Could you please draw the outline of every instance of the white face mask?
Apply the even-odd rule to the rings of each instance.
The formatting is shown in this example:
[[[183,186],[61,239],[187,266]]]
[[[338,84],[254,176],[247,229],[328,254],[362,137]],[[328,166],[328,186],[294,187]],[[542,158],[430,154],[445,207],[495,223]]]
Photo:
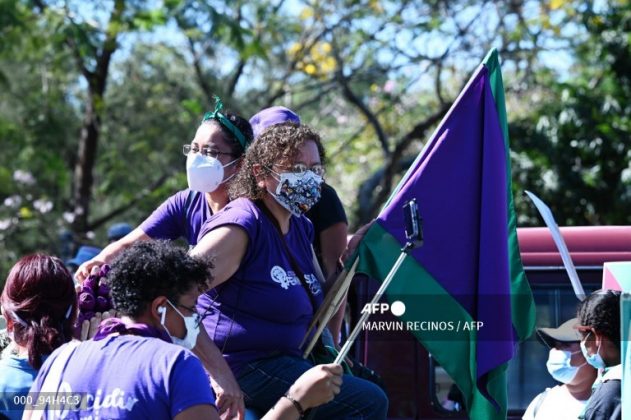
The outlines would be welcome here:
[[[169,335],[173,343],[181,346],[190,350],[195,346],[200,330],[199,314],[197,314],[187,317],[182,314],[168,299],[167,301],[172,307],[184,320],[186,331],[186,336],[182,339],[171,335],[165,324],[166,308],[162,311],[161,324]]]
[[[223,181],[224,173],[224,169],[236,163],[240,158],[235,159],[226,165],[222,165],[218,159],[209,156],[205,156],[200,153],[189,153],[187,157],[186,168],[188,185],[191,190],[207,193],[213,192],[223,183],[232,178],[234,174]]]
[[[571,358],[573,354],[580,353],[579,351],[573,353],[568,351],[560,350],[552,348],[549,353],[549,357],[546,366],[551,376],[556,380],[562,383],[566,384],[572,381],[575,377],[579,369],[587,363],[585,363],[579,366],[571,366]]]

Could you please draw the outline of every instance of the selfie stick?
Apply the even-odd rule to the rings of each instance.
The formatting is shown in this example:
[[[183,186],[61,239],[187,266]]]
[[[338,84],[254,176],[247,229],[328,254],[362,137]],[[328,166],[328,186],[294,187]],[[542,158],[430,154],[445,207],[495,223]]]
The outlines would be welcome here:
[[[404,210],[409,208],[411,217],[406,217],[406,237],[407,241],[405,245],[401,250],[401,253],[370,303],[371,307],[380,300],[402,264],[405,258],[412,250],[421,246],[422,242],[421,220],[418,214],[418,208],[416,204],[416,199],[412,199],[404,206]],[[364,323],[370,315],[369,311],[364,311],[361,317],[336,357],[334,363],[339,364],[345,359],[354,341],[357,337]]]

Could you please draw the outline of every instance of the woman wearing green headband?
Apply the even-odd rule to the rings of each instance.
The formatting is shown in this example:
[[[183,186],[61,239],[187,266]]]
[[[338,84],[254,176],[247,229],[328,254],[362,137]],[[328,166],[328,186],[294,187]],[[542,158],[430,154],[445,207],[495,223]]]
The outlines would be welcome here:
[[[214,111],[206,113],[191,143],[183,145],[183,152],[186,157],[186,169],[189,188],[180,191],[170,197],[147,218],[141,225],[121,239],[109,245],[95,257],[81,265],[77,270],[76,277],[81,281],[87,277],[94,266],[110,263],[121,251],[139,240],[157,239],[170,240],[185,238],[190,246],[195,246],[200,228],[204,222],[228,203],[228,184],[237,172],[242,157],[253,138],[252,129],[247,120],[235,114],[223,112],[223,105],[220,99],[216,97],[216,106]]]
[[[137,241],[155,239],[164,239],[173,240],[184,237],[191,246],[195,246],[200,229],[209,218],[220,210],[229,202],[228,191],[228,184],[237,172],[241,159],[253,137],[251,126],[247,120],[235,114],[223,111],[223,103],[215,96],[216,106],[214,111],[206,113],[191,143],[183,146],[183,151],[186,156],[186,168],[189,187],[171,196],[154,211],[141,225],[119,240],[110,244],[95,257],[80,266],[75,275],[78,281],[83,281],[91,272],[104,264],[110,264],[117,255]],[[219,351],[204,332],[200,337],[195,352],[213,377],[213,387],[218,396],[217,404],[220,411],[227,410],[235,413],[244,409],[241,390]]]

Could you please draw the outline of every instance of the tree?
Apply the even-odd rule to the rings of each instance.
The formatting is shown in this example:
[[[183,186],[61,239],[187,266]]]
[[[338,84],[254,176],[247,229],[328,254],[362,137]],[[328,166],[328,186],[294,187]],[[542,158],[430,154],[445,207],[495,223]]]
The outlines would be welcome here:
[[[576,64],[572,76],[563,82],[547,80],[547,95],[541,99],[531,113],[516,121],[512,126],[511,137],[516,140],[514,149],[517,157],[519,183],[521,188],[533,190],[550,204],[560,224],[571,225],[627,224],[631,222],[631,155],[628,151],[629,137],[631,130],[631,77],[628,70],[631,65],[631,44],[627,35],[631,30],[631,5],[621,2],[599,12],[589,3],[572,5],[582,12],[576,17],[585,30],[585,36],[576,40],[575,51]],[[520,207],[525,222],[534,223],[538,220],[529,203],[520,202]]]
[[[277,104],[289,106],[322,134],[329,153],[327,180],[338,190],[356,227],[374,216],[491,45],[499,48],[503,63],[513,149],[515,193],[529,188],[540,194],[558,213],[563,223],[624,223],[628,221],[630,161],[621,148],[629,131],[628,44],[628,5],[614,2],[610,11],[598,10],[585,0],[472,1],[349,0],[292,2],[272,0],[222,2],[213,0],[166,0],[159,2],[120,0],[94,2],[30,0],[6,0],[0,4],[0,127],[3,153],[0,157],[0,272],[26,252],[46,250],[68,256],[73,250],[59,248],[58,231],[71,227],[75,240],[101,243],[104,225],[121,217],[136,224],[173,191],[184,187],[184,161],[178,149],[190,139],[202,113],[212,106],[212,94],[219,94],[232,109],[247,117],[264,107]],[[517,197],[522,223],[536,223],[531,204]]]

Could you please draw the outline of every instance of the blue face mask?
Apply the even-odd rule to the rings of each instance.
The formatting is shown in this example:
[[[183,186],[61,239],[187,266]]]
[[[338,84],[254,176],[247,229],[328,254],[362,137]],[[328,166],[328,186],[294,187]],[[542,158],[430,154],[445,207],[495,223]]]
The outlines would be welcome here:
[[[597,369],[603,369],[607,366],[599,353],[600,349],[600,344],[598,347],[596,354],[590,356],[583,340],[580,343],[581,350],[587,362],[592,366]],[[586,339],[592,332],[591,332],[584,338]]]
[[[549,372],[552,377],[559,382],[566,384],[572,381],[575,377],[578,371],[585,363],[579,366],[571,366],[571,358],[573,354],[579,353],[579,351],[572,353],[568,351],[565,351],[552,348],[549,353],[549,357],[546,365]]]

